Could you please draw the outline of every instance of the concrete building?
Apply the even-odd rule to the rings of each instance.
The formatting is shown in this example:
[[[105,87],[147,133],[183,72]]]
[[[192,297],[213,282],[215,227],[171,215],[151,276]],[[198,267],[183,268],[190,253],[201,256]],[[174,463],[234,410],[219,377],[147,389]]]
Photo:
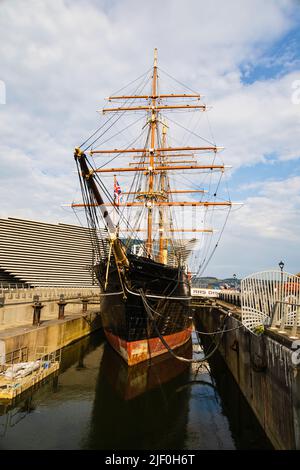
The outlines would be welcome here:
[[[12,218],[0,219],[0,285],[17,284],[25,284],[26,286],[37,287],[55,286],[60,287],[87,287],[97,284],[92,278],[93,252],[88,228],[64,224],[55,224]]]

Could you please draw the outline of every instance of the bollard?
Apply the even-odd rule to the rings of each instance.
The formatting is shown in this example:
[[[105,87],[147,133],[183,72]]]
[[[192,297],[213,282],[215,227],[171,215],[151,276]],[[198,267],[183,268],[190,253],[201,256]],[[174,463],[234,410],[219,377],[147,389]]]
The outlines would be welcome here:
[[[87,305],[89,301],[88,299],[82,299],[82,312],[85,313],[87,312]]]
[[[273,329],[276,330],[277,328],[277,323],[278,309],[279,303],[280,302],[276,301],[273,307],[271,314],[271,324],[270,329],[273,330]]]
[[[64,299],[64,295],[62,293],[60,296],[60,299],[57,304],[58,304],[59,308],[58,317],[58,319],[64,319],[65,315],[65,307],[67,303]]]
[[[37,295],[36,294],[33,298],[34,303],[32,306],[34,310],[33,313],[33,326],[39,326],[41,322],[40,321],[41,314],[41,310],[44,306],[42,304],[39,300],[39,296]]]
[[[282,334],[286,334],[287,332],[285,328],[286,328],[287,318],[288,312],[286,307],[287,307],[285,303],[284,302],[280,302],[282,317],[280,325],[280,329],[279,329],[278,333]]]
[[[293,339],[298,339],[297,332],[298,324],[300,321],[300,306],[298,305],[297,304],[296,309],[294,321],[290,338]]]

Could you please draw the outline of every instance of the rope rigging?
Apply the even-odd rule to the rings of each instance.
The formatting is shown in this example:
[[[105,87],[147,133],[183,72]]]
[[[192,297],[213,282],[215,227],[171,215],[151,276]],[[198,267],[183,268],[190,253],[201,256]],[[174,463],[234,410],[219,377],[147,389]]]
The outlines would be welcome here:
[[[187,259],[195,246],[196,238],[188,239],[173,233],[191,231],[187,222],[191,222],[192,231],[200,231],[196,227],[199,219],[205,229],[215,214],[216,206],[231,206],[231,202],[217,201],[225,166],[215,164],[219,147],[197,133],[200,116],[196,123],[189,119],[189,124],[193,124],[193,131],[171,119],[169,120],[182,129],[175,132],[183,134],[178,145],[171,146],[167,137],[167,127],[162,110],[175,112],[184,108],[189,112],[193,109],[206,110],[206,105],[199,103],[172,105],[163,99],[195,97],[200,101],[200,95],[180,94],[162,95],[157,78],[157,56],[155,55],[153,73],[150,78],[148,71],[129,84],[135,84],[134,95],[110,96],[109,101],[123,104],[103,109],[104,113],[112,112],[111,116],[82,143],[83,150],[75,148],[75,157],[91,243],[95,254],[93,269],[97,270],[97,279],[104,291],[99,296],[122,296],[117,307],[124,310],[126,328],[131,329],[128,313],[132,298],[139,309],[138,314],[132,313],[136,326],[140,320],[147,325],[148,351],[150,357],[150,327],[167,351],[179,361],[202,364],[212,356],[220,345],[224,334],[232,329],[226,329],[226,320],[230,313],[222,317],[219,329],[211,334],[195,330],[199,345],[202,333],[213,337],[212,347],[202,357],[189,359],[176,354],[166,339],[169,333],[181,331],[189,337],[194,313],[189,317],[188,302],[191,298],[189,292]],[[213,230],[202,230],[203,252],[196,276],[206,268],[217,248],[229,217],[230,209],[214,246],[215,237],[204,237],[204,233]],[[171,191],[170,176],[173,170],[197,170],[201,175],[198,179],[186,178],[196,190],[178,189]],[[109,190],[104,181],[105,174],[133,171],[134,173],[123,196],[119,183],[114,174],[114,191]],[[119,122],[129,109],[134,114],[142,110],[146,111],[146,122],[135,138],[130,137],[129,129],[137,127],[144,116],[137,118],[125,126]],[[138,159],[125,168],[119,168],[116,162],[111,169],[106,166],[120,158],[123,154]],[[192,135],[206,142],[195,147],[183,145]],[[179,193],[194,193],[188,201],[175,199]],[[105,150],[103,144],[113,139],[118,142],[115,148]],[[151,79],[151,88],[148,95],[140,95]],[[97,167],[94,158],[97,153],[105,157]],[[208,184],[208,190],[199,189],[199,179]],[[200,157],[209,158],[209,165],[196,161]],[[169,309],[170,301],[181,303],[173,310]],[[175,160],[186,155],[192,160]],[[192,206],[191,213],[185,213],[186,206]],[[138,100],[138,106],[132,105],[135,100],[146,99],[142,103]],[[140,230],[147,232],[146,238],[139,235]],[[200,207],[201,217],[197,220],[197,211]],[[88,158],[85,153],[88,149],[92,149]],[[98,149],[92,148],[96,143],[102,147]],[[203,151],[215,152],[206,156]],[[134,335],[140,335],[139,331],[134,329]],[[194,150],[203,152],[196,156]],[[126,195],[125,202],[119,200]],[[179,136],[172,136],[175,142]],[[221,171],[219,176],[213,170]],[[195,200],[197,192],[200,200]],[[146,228],[142,227],[145,219]],[[194,165],[185,166],[188,162]],[[191,88],[183,86],[193,92]]]

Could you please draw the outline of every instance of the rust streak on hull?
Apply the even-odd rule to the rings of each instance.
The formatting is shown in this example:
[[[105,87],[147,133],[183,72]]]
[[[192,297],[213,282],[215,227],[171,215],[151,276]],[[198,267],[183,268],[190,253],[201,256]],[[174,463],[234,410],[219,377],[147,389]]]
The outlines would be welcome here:
[[[149,359],[168,352],[167,350],[159,338],[152,338],[129,342],[114,335],[106,330],[104,330],[108,341],[112,347],[116,350],[127,363],[129,366],[134,365]],[[174,349],[186,343],[191,338],[191,328],[188,328],[183,331],[168,335],[162,336],[170,347],[170,348]]]

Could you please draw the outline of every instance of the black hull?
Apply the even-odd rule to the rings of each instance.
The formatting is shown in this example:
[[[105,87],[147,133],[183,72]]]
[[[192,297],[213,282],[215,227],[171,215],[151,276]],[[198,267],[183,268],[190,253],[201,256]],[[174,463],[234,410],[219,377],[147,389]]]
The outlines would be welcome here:
[[[119,274],[114,264],[110,265],[107,293],[111,294],[125,290],[126,298],[123,294],[103,296],[101,304],[102,323],[106,334],[113,347],[120,353],[120,348],[126,347],[127,343],[134,343],[146,340],[152,344],[154,340],[158,338],[157,329],[163,337],[171,338],[173,347],[182,344],[188,340],[190,335],[186,333],[184,338],[181,333],[189,330],[191,326],[190,309],[190,288],[187,275],[184,271],[169,267],[145,258],[129,256],[130,266],[127,272],[123,275],[121,284]],[[156,329],[153,321],[151,321],[138,290],[142,288],[147,297],[147,303],[151,306],[153,315],[155,319]],[[103,284],[106,265],[99,266],[99,281]],[[155,346],[158,351],[166,352],[166,348]],[[122,341],[122,345],[117,344],[116,337]],[[151,299],[151,295],[159,297]]]

